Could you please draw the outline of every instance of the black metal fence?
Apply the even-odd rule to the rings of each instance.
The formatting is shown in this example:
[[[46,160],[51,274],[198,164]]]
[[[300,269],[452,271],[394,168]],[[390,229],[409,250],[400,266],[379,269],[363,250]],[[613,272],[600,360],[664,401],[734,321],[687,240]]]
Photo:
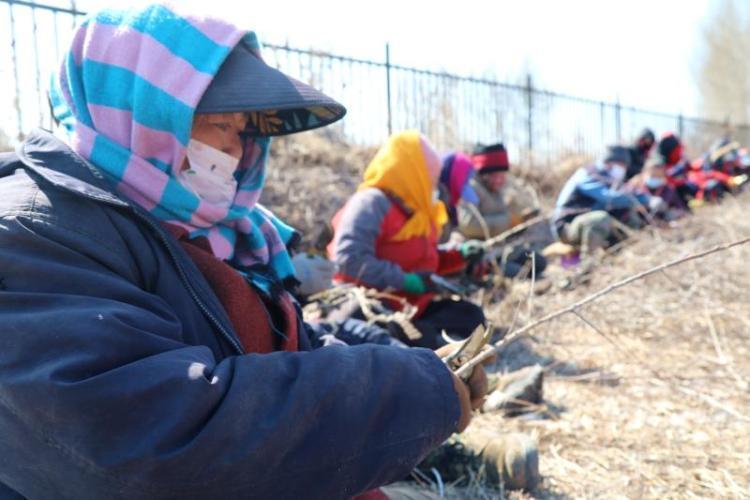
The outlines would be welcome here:
[[[727,126],[719,122],[650,111],[611,102],[598,101],[561,94],[535,87],[530,76],[520,85],[401,66],[391,63],[390,48],[386,45],[382,61],[365,60],[279,45],[267,45],[264,55],[268,63],[299,79],[310,83],[344,103],[349,111],[346,118],[323,132],[335,138],[361,144],[378,145],[393,129],[418,128],[441,149],[467,149],[477,143],[506,142],[513,160],[536,165],[551,166],[562,157],[572,155],[599,156],[608,144],[631,141],[641,128],[648,126],[657,132],[674,131],[680,134],[693,152],[702,151],[718,137],[727,134]],[[0,16],[0,33],[6,34],[8,48],[0,53],[0,109],[9,111],[0,126],[13,141],[35,126],[52,127],[45,95],[49,76],[59,62],[76,22],[84,13],[76,10],[74,1],[66,8],[38,3],[34,1],[0,0],[0,5],[8,9],[4,20]],[[731,131],[736,139],[746,144],[750,143],[750,126],[738,125]]]

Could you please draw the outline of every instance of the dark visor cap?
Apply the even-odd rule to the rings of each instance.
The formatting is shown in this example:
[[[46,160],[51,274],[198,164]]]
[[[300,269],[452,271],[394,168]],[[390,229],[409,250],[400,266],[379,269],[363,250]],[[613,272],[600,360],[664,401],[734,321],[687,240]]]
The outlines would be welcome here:
[[[346,109],[343,105],[308,85],[288,76],[268,65],[254,54],[242,40],[229,54],[198,104],[195,113],[214,113],[249,112],[248,133],[257,136],[279,136],[313,129],[331,124],[344,117]]]

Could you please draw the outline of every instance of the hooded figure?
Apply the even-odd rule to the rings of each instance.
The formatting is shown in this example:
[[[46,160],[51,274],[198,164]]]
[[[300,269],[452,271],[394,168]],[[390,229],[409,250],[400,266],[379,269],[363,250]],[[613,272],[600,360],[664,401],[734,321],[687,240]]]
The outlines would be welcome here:
[[[446,343],[440,332],[459,338],[467,337],[485,319],[480,308],[466,301],[438,300],[429,277],[433,274],[450,274],[462,271],[466,263],[459,250],[439,250],[438,241],[443,227],[449,220],[444,204],[435,197],[440,173],[440,161],[428,141],[415,130],[393,134],[380,149],[365,171],[364,180],[357,192],[336,215],[333,220],[335,235],[328,252],[338,267],[336,281],[360,284],[376,289],[393,291],[418,307],[418,318],[414,323],[422,336],[410,339],[397,324],[389,325],[395,337],[409,344],[435,348]],[[391,302],[394,308],[398,308],[398,302]]]
[[[51,102],[68,138],[64,142],[43,131],[33,131],[14,153],[0,154],[0,264],[3,286],[0,314],[6,333],[0,341],[0,454],[14,459],[0,463],[0,496],[35,498],[215,498],[346,498],[405,476],[427,452],[469,422],[471,391],[429,350],[373,346],[332,346],[310,351],[315,340],[288,291],[295,281],[287,247],[295,232],[257,203],[264,182],[270,137],[323,126],[344,116],[342,105],[263,63],[255,35],[221,20],[186,15],[161,4],[134,10],[106,10],[87,17],[79,27],[52,86]],[[425,219],[408,228],[418,232],[430,223]]]

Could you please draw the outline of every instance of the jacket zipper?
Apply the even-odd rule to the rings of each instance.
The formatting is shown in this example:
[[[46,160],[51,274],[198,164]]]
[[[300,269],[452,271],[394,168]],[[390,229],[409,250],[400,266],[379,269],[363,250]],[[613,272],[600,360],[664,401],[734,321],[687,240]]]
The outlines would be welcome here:
[[[244,354],[244,350],[232,334],[225,329],[221,323],[201,300],[190,283],[184,270],[166,237],[164,235],[160,227],[137,211],[131,208],[134,213],[150,227],[155,231],[166,248],[175,265],[182,280],[194,301],[227,341],[234,347],[239,354]]]

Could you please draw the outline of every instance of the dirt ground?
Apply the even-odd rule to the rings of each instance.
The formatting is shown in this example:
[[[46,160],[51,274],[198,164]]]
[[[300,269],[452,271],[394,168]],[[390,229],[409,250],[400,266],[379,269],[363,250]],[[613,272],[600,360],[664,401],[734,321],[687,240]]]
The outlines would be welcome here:
[[[492,371],[507,371],[535,363],[545,366],[545,404],[524,417],[509,419],[497,414],[479,414],[471,425],[501,433],[517,430],[535,435],[540,447],[541,486],[531,493],[511,493],[509,498],[750,498],[750,267],[750,244],[662,271],[611,293],[577,311],[579,315],[567,314],[537,328],[505,350]],[[641,231],[616,253],[604,256],[589,281],[567,291],[558,286],[570,272],[552,263],[544,280],[531,289],[530,282],[512,282],[501,301],[487,307],[488,317],[512,330],[571,304],[619,280],[667,261],[750,235],[750,195],[742,195],[717,206],[698,209],[695,215],[668,229]],[[311,235],[328,220],[358,184],[363,168],[374,151],[319,142],[312,136],[301,143],[277,143],[264,201],[275,211]],[[499,498],[501,494],[480,488],[447,491],[448,498]],[[560,182],[560,178],[524,171],[532,182]],[[554,187],[538,184],[544,197]],[[550,289],[540,295],[535,292],[546,285]]]

